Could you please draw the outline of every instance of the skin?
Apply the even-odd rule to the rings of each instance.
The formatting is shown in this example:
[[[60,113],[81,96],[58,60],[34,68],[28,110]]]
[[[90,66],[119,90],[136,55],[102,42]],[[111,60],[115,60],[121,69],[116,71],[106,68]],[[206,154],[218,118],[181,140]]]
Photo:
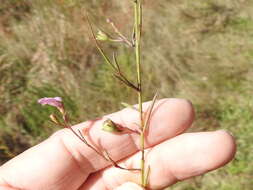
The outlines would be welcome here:
[[[143,189],[138,185],[139,181],[139,172],[127,171],[110,166],[110,162],[106,161],[85,145],[67,129],[62,129],[43,142],[29,149],[6,163],[0,167],[0,189],[5,190],[106,190],[138,190]],[[151,170],[149,178],[149,188],[154,190],[163,188],[171,185],[179,181],[200,175],[223,166],[233,159],[236,151],[236,147],[234,139],[229,133],[223,130],[212,132],[184,133],[191,125],[194,119],[194,111],[191,103],[182,99],[163,99],[156,102],[146,137],[146,165],[150,166]],[[96,120],[85,122],[72,127],[76,130],[79,129],[85,134],[87,140],[92,144],[98,147],[106,149],[110,155],[118,164],[127,168],[139,168],[140,152],[138,151],[139,141],[139,137],[137,133],[125,134],[114,134],[106,132],[101,129],[102,122],[106,119],[110,118],[116,123],[134,130],[138,128],[137,124],[139,120],[138,112],[132,109],[125,109]],[[150,102],[144,103],[144,110],[147,109]]]

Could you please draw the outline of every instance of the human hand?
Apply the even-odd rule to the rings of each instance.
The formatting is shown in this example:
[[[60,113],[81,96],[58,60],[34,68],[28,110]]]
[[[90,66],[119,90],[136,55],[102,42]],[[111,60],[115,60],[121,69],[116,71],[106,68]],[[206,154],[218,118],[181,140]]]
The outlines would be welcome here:
[[[105,160],[84,144],[67,129],[62,129],[43,142],[29,149],[6,163],[0,167],[0,189],[3,190],[106,190],[137,190],[142,188],[127,182],[139,183],[139,172],[128,171],[123,170],[110,166],[110,163]],[[236,150],[236,146],[233,137],[224,131],[189,133],[183,133],[189,128],[193,121],[194,117],[194,112],[192,106],[188,101],[180,99],[163,99],[156,102],[152,116],[146,138],[146,164],[150,166],[149,189],[161,189],[182,180],[205,173],[218,168],[229,162],[234,156]],[[127,168],[139,168],[141,155],[138,151],[140,137],[137,133],[127,134],[112,134],[101,130],[101,126],[104,119],[109,118],[121,125],[132,129],[136,128],[136,124],[139,120],[139,115],[135,110],[129,109],[124,110],[114,113],[97,120],[85,122],[72,127],[76,130],[79,129],[83,131],[90,126],[88,133],[89,140],[92,144],[103,147],[118,164]],[[144,110],[148,108],[148,103],[144,103]]]

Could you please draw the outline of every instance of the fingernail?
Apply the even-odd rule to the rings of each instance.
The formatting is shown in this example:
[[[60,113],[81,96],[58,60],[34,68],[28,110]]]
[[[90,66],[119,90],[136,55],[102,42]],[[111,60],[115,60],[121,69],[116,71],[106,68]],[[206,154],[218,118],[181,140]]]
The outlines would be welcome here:
[[[218,131],[227,133],[233,137],[234,137],[234,136],[231,131],[229,131],[225,129],[222,129],[218,130]]]

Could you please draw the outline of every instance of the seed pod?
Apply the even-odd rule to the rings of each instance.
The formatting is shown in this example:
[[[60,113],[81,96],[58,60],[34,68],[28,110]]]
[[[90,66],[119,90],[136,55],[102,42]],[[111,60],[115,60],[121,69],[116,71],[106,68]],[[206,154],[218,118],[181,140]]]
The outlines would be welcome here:
[[[108,119],[103,122],[102,130],[104,130],[104,131],[112,133],[117,132],[122,132],[122,128],[121,130],[120,127],[110,119]]]
[[[100,41],[108,41],[109,40],[109,36],[105,33],[103,31],[99,30],[96,36],[96,39]]]

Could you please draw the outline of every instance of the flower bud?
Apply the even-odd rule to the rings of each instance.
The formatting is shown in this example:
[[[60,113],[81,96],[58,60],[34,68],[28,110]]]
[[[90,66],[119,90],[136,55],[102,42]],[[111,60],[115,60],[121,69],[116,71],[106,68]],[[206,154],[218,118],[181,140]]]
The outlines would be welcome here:
[[[100,41],[108,41],[109,40],[109,36],[105,33],[103,31],[99,30],[96,36],[96,39]]]
[[[120,132],[122,131],[119,126],[112,121],[113,120],[108,119],[103,122],[102,130],[106,131],[107,132],[113,133],[114,132]]]
[[[52,114],[49,116],[52,122],[58,125],[60,124],[60,122],[56,115]]]

